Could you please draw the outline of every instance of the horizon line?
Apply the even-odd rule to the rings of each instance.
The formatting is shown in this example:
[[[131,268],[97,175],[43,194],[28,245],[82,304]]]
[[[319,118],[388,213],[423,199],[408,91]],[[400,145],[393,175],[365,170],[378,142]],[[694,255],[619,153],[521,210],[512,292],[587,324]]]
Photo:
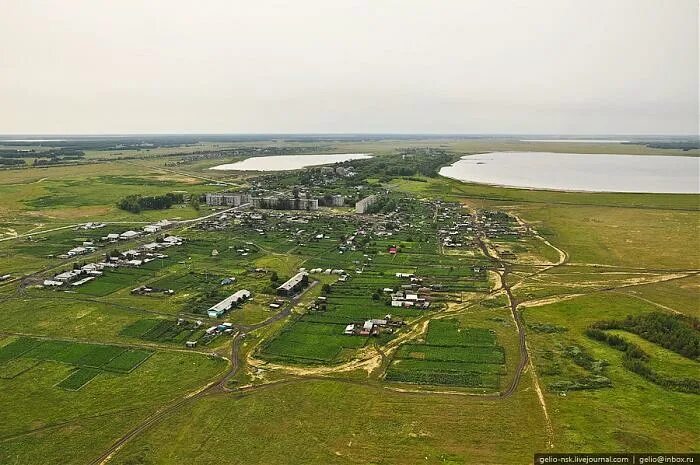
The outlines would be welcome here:
[[[122,132],[86,133],[70,132],[0,133],[0,137],[39,137],[43,136],[62,137],[118,137],[141,136],[419,136],[442,137],[520,137],[525,136],[532,137],[536,136],[555,137],[644,137],[700,137],[699,133],[557,133],[535,132],[506,132],[502,133],[494,132],[473,133],[463,132],[235,132],[169,131],[158,131],[154,132]]]

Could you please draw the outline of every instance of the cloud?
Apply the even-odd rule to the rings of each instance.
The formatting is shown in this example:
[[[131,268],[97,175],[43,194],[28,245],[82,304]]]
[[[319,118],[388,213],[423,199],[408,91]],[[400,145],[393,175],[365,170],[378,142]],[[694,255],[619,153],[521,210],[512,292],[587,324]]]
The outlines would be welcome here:
[[[695,0],[626,0],[606,1],[540,0],[405,1],[189,2],[175,0],[100,2],[77,0],[11,2],[0,18],[0,42],[11,45],[0,54],[0,133],[104,133],[208,130],[218,132],[290,132],[633,133],[695,133],[698,126],[698,6]]]

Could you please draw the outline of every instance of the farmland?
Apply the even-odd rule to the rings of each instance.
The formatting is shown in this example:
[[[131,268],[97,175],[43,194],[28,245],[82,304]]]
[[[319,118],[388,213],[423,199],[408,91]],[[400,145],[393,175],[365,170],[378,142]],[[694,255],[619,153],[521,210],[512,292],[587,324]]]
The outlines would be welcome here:
[[[0,431],[0,462],[13,464],[154,463],[455,463],[528,463],[534,451],[608,450],[697,451],[698,393],[677,386],[694,386],[700,376],[698,358],[685,354],[697,339],[699,251],[692,247],[700,217],[696,195],[547,192],[459,183],[434,174],[442,162],[485,149],[533,149],[535,142],[447,140],[324,141],[323,152],[371,152],[374,158],[300,171],[265,173],[210,171],[209,167],[259,153],[322,153],[312,143],[268,141],[159,147],[148,150],[88,150],[81,164],[0,170],[0,276],[9,275],[0,285],[0,411],[9,413]],[[318,209],[287,210],[250,205],[207,205],[204,193],[242,192],[256,198],[324,199]],[[187,201],[167,209],[129,213],[115,206],[127,194],[157,196],[182,191]],[[634,370],[619,340],[590,337],[592,327],[644,352],[643,368]],[[645,146],[601,144],[625,153],[668,154],[676,151]],[[280,292],[280,286],[301,272],[309,281],[293,293]],[[211,316],[209,310],[243,289],[251,294]],[[654,320],[677,328],[673,338],[648,333]],[[365,213],[355,213],[355,201],[372,196],[378,198]],[[547,151],[583,150],[580,144],[548,144]],[[69,250],[92,242],[94,249],[61,258]],[[689,341],[680,348],[671,339]]]
[[[35,363],[27,363],[24,367],[32,368],[42,361],[50,361],[63,363],[77,368],[65,379],[56,386],[71,390],[77,390],[98,375],[105,372],[120,373],[130,373],[152,355],[152,351],[106,345],[84,344],[62,341],[44,341],[28,338],[19,338],[0,347],[0,358],[4,363],[21,359],[28,359]],[[27,370],[22,370],[15,373],[13,377],[22,374]],[[12,369],[17,370],[16,364]]]
[[[505,374],[504,367],[505,360],[503,348],[497,345],[495,334],[488,330],[476,328],[461,328],[455,320],[434,320],[429,323],[424,344],[405,344],[400,347],[386,373],[385,380],[424,384],[445,384],[497,390],[500,386],[500,375]]]

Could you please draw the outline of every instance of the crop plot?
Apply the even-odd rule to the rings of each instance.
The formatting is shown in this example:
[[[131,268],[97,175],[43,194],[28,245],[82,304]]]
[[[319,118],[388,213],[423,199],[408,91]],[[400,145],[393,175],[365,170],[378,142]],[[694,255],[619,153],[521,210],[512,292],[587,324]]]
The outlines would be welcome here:
[[[291,325],[265,346],[263,352],[267,360],[279,360],[295,362],[318,363],[336,361],[341,352],[344,348],[355,349],[363,347],[368,339],[342,335],[343,325],[335,324],[324,324],[301,322]]]
[[[0,378],[5,379],[11,379],[16,377],[36,366],[39,362],[35,360],[22,358],[15,358],[0,364]]]
[[[201,341],[208,344],[212,338],[204,338],[205,334],[205,329],[200,327],[201,325],[195,322],[185,321],[178,322],[174,320],[156,319],[139,320],[130,325],[125,327],[121,332],[122,335],[129,336],[152,342],[167,342],[183,344],[187,341]]]
[[[153,352],[140,349],[132,349],[123,352],[103,366],[103,369],[110,371],[114,371],[128,373],[134,370],[153,354]]]
[[[21,337],[0,348],[0,363],[14,359],[21,356],[35,347],[39,345],[39,341],[31,338]]]
[[[57,384],[57,386],[67,390],[76,391],[92,380],[94,378],[101,373],[101,370],[93,368],[79,368],[73,372],[66,378]]]
[[[421,311],[407,308],[391,308],[386,302],[372,299],[372,295],[380,286],[397,283],[394,277],[375,279],[363,275],[346,282],[334,284],[332,292],[327,295],[322,307],[312,309],[287,325],[283,331],[261,348],[260,353],[264,359],[297,363],[335,363],[344,360],[343,356],[365,346],[369,340],[363,336],[343,334],[347,324],[383,318],[390,313],[395,317],[410,319],[421,316]]]
[[[436,385],[450,385],[497,390],[500,384],[500,377],[505,374],[505,356],[503,348],[498,346],[495,335],[488,330],[479,328],[460,328],[456,320],[435,320],[430,322],[425,343],[421,344],[411,343],[402,345],[396,353],[385,375],[385,380],[410,383]]]
[[[56,385],[67,390],[78,390],[99,374],[105,372],[110,372],[118,374],[127,374],[134,370],[153,354],[152,350],[132,349],[123,347],[108,345],[68,342],[70,341],[43,341],[31,338],[20,338],[0,348],[0,378],[13,378],[22,374],[42,362],[57,362],[77,367],[66,379]]]

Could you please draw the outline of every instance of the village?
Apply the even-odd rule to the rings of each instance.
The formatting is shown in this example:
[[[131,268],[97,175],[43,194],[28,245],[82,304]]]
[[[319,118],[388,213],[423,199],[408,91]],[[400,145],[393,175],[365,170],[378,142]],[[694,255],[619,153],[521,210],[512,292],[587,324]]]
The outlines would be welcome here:
[[[133,282],[129,292],[132,296],[159,296],[172,299],[183,293],[182,315],[200,314],[218,322],[206,329],[199,339],[183,341],[187,348],[214,341],[218,335],[232,334],[232,322],[220,320],[263,304],[272,313],[292,308],[301,295],[316,283],[321,291],[307,307],[300,321],[309,321],[319,332],[322,324],[330,325],[323,332],[340,338],[327,341],[330,346],[343,347],[342,338],[390,337],[422,312],[439,312],[448,302],[460,299],[463,293],[487,288],[487,265],[479,251],[478,238],[503,238],[516,240],[528,232],[508,215],[487,211],[470,212],[457,204],[352,188],[353,192],[337,188],[337,180],[354,176],[353,168],[321,167],[310,175],[322,187],[311,189],[303,185],[291,185],[285,191],[267,189],[270,179],[256,180],[249,191],[207,193],[202,197],[212,212],[193,224],[189,239],[164,231],[179,228],[177,222],[164,219],[141,228],[107,233],[59,255],[62,260],[94,255],[101,248],[129,244],[106,252],[101,259],[73,264],[72,269],[59,272],[43,280],[45,288],[76,289],[102,277],[105,273],[119,268],[137,269],[157,261],[166,270],[174,263],[167,250],[173,246],[182,250],[175,262],[188,268],[192,253],[204,254],[218,263],[245,263],[246,274],[221,273],[207,269],[215,281],[203,288],[182,289],[175,281],[164,279],[145,284]],[[270,253],[306,257],[307,264],[282,280],[265,286],[267,280],[276,279],[276,271],[254,265],[258,259]],[[80,230],[101,230],[107,226],[103,223],[85,223]],[[304,349],[303,337],[296,335],[296,351]],[[234,245],[224,246],[221,238],[236,237]],[[443,254],[436,264],[434,254],[442,250]],[[300,325],[293,323],[287,328],[291,332]]]

